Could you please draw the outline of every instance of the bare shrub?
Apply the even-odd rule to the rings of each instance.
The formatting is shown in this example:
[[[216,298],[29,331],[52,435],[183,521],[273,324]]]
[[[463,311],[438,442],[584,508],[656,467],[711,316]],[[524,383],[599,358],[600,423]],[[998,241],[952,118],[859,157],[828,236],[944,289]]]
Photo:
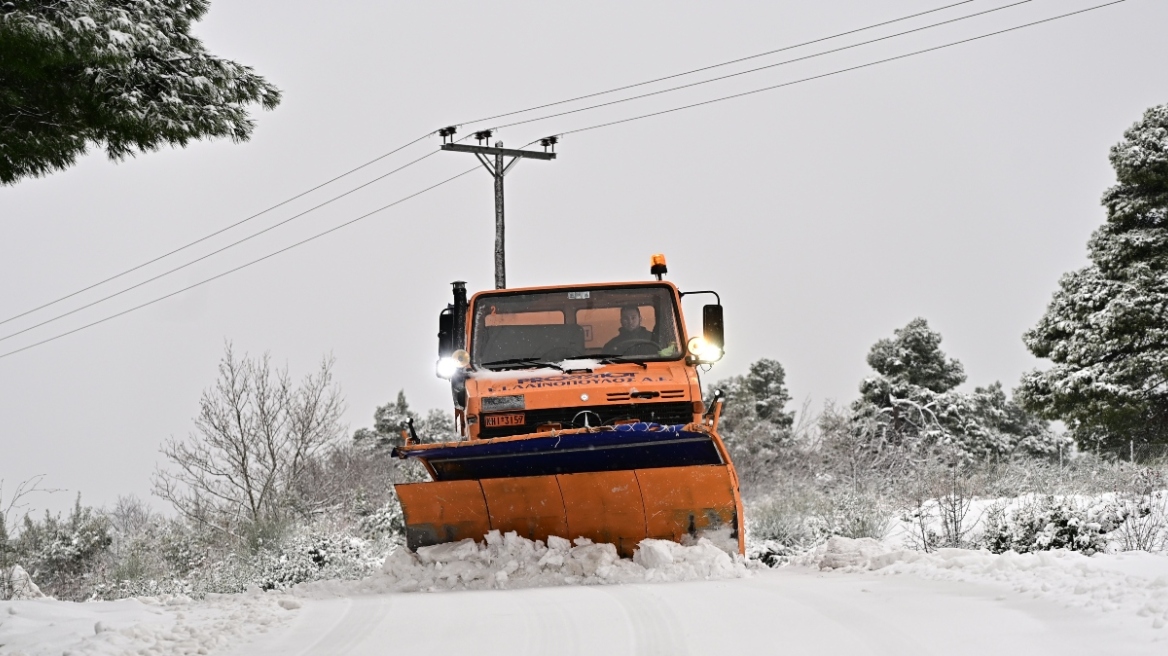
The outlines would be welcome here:
[[[938,548],[967,548],[973,546],[972,535],[981,520],[981,516],[971,516],[975,494],[973,490],[977,467],[957,452],[945,455],[935,455],[918,463],[906,492],[907,501],[901,514],[901,520],[910,525],[909,538],[914,547],[928,552]]]
[[[258,359],[236,358],[229,343],[219,366],[219,376],[214,386],[204,391],[195,423],[196,430],[186,441],[169,438],[161,449],[174,468],[155,471],[154,493],[171,502],[184,517],[244,540],[264,540],[306,510],[295,505],[295,483],[312,467],[312,460],[344,431],[340,419],[344,404],[332,377],[332,359],[324,359],[316,373],[305,378],[295,389],[286,370],[273,371],[267,354]]]
[[[361,517],[395,498],[392,485],[399,480],[403,462],[392,457],[390,449],[349,442],[333,446],[310,462],[293,486],[294,498],[303,515],[315,517],[327,513]]]
[[[1121,548],[1126,551],[1140,550],[1147,551],[1157,551],[1168,548],[1168,485],[1164,471],[1145,466],[1133,474],[1127,486],[1117,491],[1116,500],[1117,512],[1122,519],[1116,532]]]

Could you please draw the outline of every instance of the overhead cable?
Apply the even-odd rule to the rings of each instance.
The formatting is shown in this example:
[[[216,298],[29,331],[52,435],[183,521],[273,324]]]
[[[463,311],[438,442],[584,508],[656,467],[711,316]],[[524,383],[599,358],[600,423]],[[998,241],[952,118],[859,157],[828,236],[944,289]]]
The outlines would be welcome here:
[[[333,183],[422,141],[436,133],[431,131],[393,149],[276,204],[160,255],[82,288],[0,321],[2,325],[64,301],[120,278],[206,241],[216,236],[257,218]],[[519,114],[613,93],[680,77],[830,40],[937,12],[975,1],[964,0],[959,2],[815,39],[720,63],[645,81],[501,114],[463,122],[456,125],[467,125]]]
[[[1020,0],[1016,2],[967,15],[896,33],[804,56],[712,78],[584,107],[496,126],[497,130],[587,111],[668,93],[711,83],[820,57],[892,39],[989,14],[1032,2],[1035,0]]]
[[[400,167],[366,182],[361,185],[327,200],[317,205],[244,237],[213,251],[125,288],[22,329],[0,337],[1,342],[54,322],[88,308],[114,298],[193,265],[257,237],[370,185],[386,177],[428,158],[441,151],[435,150]]]
[[[1128,0],[1114,0],[1105,3],[1016,26],[912,52],[801,79],[677,107],[557,133],[560,136],[594,130],[680,111],[808,82],[844,73],[867,68],[963,44],[1044,24],[1120,4]],[[0,355],[0,359],[58,339],[150,305],[238,271],[326,235],[468,174],[478,167],[474,167],[385,206],[295,243],[289,246],[179,290],[80,327]],[[535,143],[538,139],[526,145]]]
[[[239,271],[310,242],[423,194],[477,170],[475,166],[435,184],[350,220],[273,252],[175,291],[87,324],[22,347],[0,354],[0,360],[29,349],[45,344],[154,304]]]
[[[1128,0],[1115,0],[1102,4],[1009,28],[896,56],[783,83],[768,86],[752,90],[654,112],[557,133],[559,137],[630,122],[730,100],[829,77],[844,73],[867,68],[979,40],[1051,22],[1123,3]]]
[[[381,155],[287,199],[172,250],[99,281],[43,304],[0,321],[0,325],[5,324],[74,297],[85,292],[134,272],[187,249],[270,212],[390,156],[431,136],[433,133],[426,134]]]
[[[827,41],[923,16],[973,2],[975,0],[962,0],[962,1],[920,12],[811,40],[775,49],[669,75],[557,101],[464,122],[458,125],[479,123],[600,96],[640,87],[759,58]]]

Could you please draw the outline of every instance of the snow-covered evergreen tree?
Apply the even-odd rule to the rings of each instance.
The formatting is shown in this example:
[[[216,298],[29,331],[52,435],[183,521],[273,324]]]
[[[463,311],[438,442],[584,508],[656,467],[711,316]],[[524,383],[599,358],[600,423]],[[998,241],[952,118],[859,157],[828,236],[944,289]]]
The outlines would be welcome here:
[[[1058,450],[1058,439],[1045,424],[1008,398],[998,382],[969,394],[958,392],[955,388],[966,380],[963,365],[940,350],[942,335],[930,329],[924,318],[916,318],[894,333],[894,338],[879,340],[870,351],[867,362],[878,374],[864,379],[860,385],[861,397],[853,406],[853,419],[871,437],[916,450],[937,450],[964,458],[984,458],[1011,454],[1017,451],[1043,454]]]
[[[1090,265],[1064,276],[1043,318],[1023,337],[1032,354],[1053,361],[1049,369],[1024,375],[1019,396],[1030,407],[1049,418],[1065,420],[1082,447],[1168,442],[1168,104],[1148,109],[1111,150],[1109,157],[1119,182],[1105,192],[1102,200],[1108,218],[1089,240]]]
[[[358,443],[379,447],[394,447],[403,445],[402,432],[408,430],[409,420],[413,420],[416,433],[422,442],[441,442],[458,440],[451,413],[437,409],[431,409],[424,417],[411,409],[403,390],[399,390],[395,400],[377,408],[374,414],[374,423],[372,428],[361,428],[355,431],[353,438]]]
[[[751,364],[748,373],[718,382],[713,388],[722,390],[725,395],[725,405],[720,424],[720,432],[742,479],[749,483],[767,477],[783,447],[791,438],[794,413],[784,410],[791,398],[785,382],[785,370],[779,362],[764,358]]]
[[[947,392],[964,382],[966,378],[963,367],[959,361],[946,357],[940,348],[941,335],[931,330],[924,318],[915,318],[903,328],[895,330],[893,338],[880,340],[873,345],[867,357],[868,364],[877,372],[878,376],[866,378],[860,388],[863,400],[881,407],[891,407],[891,398],[907,398],[914,390],[923,389],[939,394]]]
[[[209,0],[13,0],[0,5],[0,185],[68,167],[93,144],[103,145],[112,159],[203,138],[228,137],[236,141],[248,140],[254,126],[245,107],[253,102],[272,110],[280,100],[280,91],[248,67],[211,55],[191,32],[191,25],[208,11]]]

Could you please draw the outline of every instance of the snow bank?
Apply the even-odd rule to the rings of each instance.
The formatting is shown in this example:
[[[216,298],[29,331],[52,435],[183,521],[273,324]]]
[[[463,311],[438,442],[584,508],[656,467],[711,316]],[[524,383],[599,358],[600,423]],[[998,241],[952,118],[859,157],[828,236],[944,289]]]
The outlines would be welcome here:
[[[512,532],[501,534],[498,530],[488,533],[483,543],[469,540],[420,548],[415,555],[402,547],[387,555],[380,573],[359,581],[324,581],[300,584],[292,589],[292,594],[314,598],[371,593],[538,587],[581,584],[586,585],[736,578],[748,576],[746,564],[741,557],[729,555],[706,538],[700,538],[692,545],[683,545],[663,540],[646,539],[639,544],[632,560],[621,559],[613,544],[597,544],[585,538],[578,538],[573,542],[552,535],[547,543],[525,539]]]
[[[1017,592],[1054,601],[1065,606],[1131,613],[1147,619],[1153,628],[1163,628],[1168,622],[1168,556],[1143,552],[1085,555],[1075,551],[1056,550],[1022,554],[1011,552],[995,554],[985,550],[940,549],[930,553],[892,549],[871,538],[852,539],[836,536],[814,551],[795,559],[793,563],[849,572],[870,572],[882,575],[908,574],[927,579],[971,582],[1004,585]]]
[[[19,564],[13,566],[7,573],[7,581],[9,593],[9,598],[16,600],[35,599],[42,598],[45,596],[26,571]]]
[[[546,544],[493,530],[482,544],[469,540],[422,548],[415,554],[402,547],[390,552],[377,574],[357,581],[332,580],[298,584],[288,592],[263,592],[255,586],[246,593],[226,595],[209,594],[201,602],[182,595],[81,603],[58,601],[50,598],[0,602],[0,643],[6,656],[126,654],[202,654],[239,645],[248,636],[261,633],[293,616],[302,605],[300,598],[321,598],[377,593],[678,581],[748,577],[745,560],[728,554],[704,537],[689,545],[650,539],[641,542],[632,560],[620,558],[614,545],[551,537]]]
[[[242,639],[267,630],[293,616],[289,611],[300,607],[299,601],[277,593],[262,593],[257,588],[249,593],[230,595],[209,595],[206,600],[196,601],[184,596],[152,597],[83,603],[59,601],[51,598],[0,602],[0,643],[6,656],[138,654],[205,654],[239,644]]]

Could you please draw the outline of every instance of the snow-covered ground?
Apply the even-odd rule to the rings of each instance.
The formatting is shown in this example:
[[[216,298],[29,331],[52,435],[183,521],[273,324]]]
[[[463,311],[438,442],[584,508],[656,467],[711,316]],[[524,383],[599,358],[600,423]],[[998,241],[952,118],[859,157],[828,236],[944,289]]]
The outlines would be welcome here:
[[[192,654],[206,654],[224,651],[245,642],[248,638],[293,618],[292,609],[300,609],[301,603],[284,595],[254,593],[211,597],[197,602],[185,597],[124,599],[116,601],[80,603],[43,599],[0,601],[0,655],[37,655]]]
[[[288,591],[219,596],[196,602],[184,598],[128,600],[79,604],[46,600],[0,602],[0,654],[169,654],[292,655],[462,652],[480,654],[705,654],[710,653],[861,654],[1060,654],[1168,654],[1168,557],[1144,553],[1083,555],[1069,552],[997,555],[971,550],[944,550],[931,554],[891,549],[874,541],[836,538],[794,565],[777,569],[744,566],[708,544],[646,543],[635,561],[617,560],[611,546],[555,541],[550,547],[495,535],[487,544],[463,543],[390,556],[380,574],[360,582],[317,582]]]

